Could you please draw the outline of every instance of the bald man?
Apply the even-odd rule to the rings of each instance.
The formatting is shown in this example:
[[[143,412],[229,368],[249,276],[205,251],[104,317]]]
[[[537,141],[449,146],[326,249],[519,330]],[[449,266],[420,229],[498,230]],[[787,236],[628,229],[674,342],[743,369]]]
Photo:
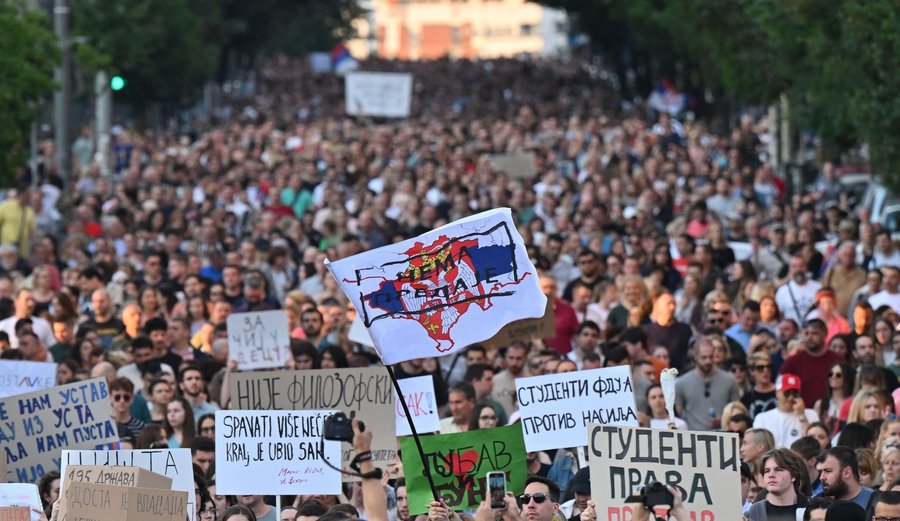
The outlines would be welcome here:
[[[141,312],[138,305],[133,303],[125,305],[121,314],[121,321],[123,325],[123,332],[114,338],[108,351],[112,352],[125,351],[130,346],[132,341],[140,335],[141,323]]]
[[[84,322],[81,327],[88,328],[95,331],[101,344],[105,351],[109,351],[114,338],[122,334],[126,330],[122,320],[115,318],[109,294],[105,288],[101,288],[96,290],[92,293],[91,300],[91,304],[94,311],[94,317]]]

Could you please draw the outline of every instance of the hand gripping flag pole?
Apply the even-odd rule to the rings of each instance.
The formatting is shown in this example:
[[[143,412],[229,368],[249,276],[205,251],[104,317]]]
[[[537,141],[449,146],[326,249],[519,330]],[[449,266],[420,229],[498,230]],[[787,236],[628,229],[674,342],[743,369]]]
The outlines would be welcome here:
[[[426,457],[413,420],[411,416],[402,391],[398,381],[391,366],[386,364],[385,366],[392,382],[398,398],[402,406],[406,419],[410,427],[411,432],[416,444],[417,449],[423,464],[424,474],[427,479],[435,501],[440,501],[441,498],[436,489],[428,462]]]

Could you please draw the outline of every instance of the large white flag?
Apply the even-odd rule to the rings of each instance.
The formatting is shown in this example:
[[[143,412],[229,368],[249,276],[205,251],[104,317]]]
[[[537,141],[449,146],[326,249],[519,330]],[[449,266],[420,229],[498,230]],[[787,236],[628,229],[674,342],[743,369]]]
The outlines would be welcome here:
[[[445,355],[492,337],[505,325],[516,320],[544,316],[546,300],[539,287],[537,273],[527,254],[521,237],[513,223],[509,208],[501,208],[467,217],[408,240],[326,264],[355,307],[385,364],[393,364],[412,359]]]

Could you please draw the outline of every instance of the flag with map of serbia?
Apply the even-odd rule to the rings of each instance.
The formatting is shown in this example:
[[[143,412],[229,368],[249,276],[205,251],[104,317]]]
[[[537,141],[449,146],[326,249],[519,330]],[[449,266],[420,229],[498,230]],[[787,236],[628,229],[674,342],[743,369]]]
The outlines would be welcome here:
[[[447,355],[475,343],[491,338],[505,325],[519,319],[543,317],[546,300],[539,287],[537,273],[527,254],[521,237],[512,221],[510,209],[501,207],[456,221],[411,239],[326,264],[356,309],[385,364],[393,364],[412,359]]]

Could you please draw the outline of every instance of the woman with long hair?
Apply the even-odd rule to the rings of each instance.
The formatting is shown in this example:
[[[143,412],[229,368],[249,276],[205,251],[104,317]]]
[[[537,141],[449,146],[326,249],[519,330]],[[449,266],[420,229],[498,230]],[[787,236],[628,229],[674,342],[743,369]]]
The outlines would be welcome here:
[[[647,271],[648,274],[657,270],[661,270],[662,278],[661,283],[669,292],[674,292],[681,286],[682,278],[678,271],[674,267],[668,243],[663,242],[658,244],[654,247],[652,260]]]
[[[865,424],[870,421],[884,418],[886,404],[883,393],[866,390],[861,390],[853,397],[847,422]]]
[[[141,310],[141,321],[142,325],[152,318],[159,318],[168,319],[165,307],[165,299],[156,287],[146,286],[139,291],[138,300],[138,304]]]
[[[32,315],[41,316],[49,311],[55,292],[52,287],[52,281],[50,272],[50,268],[46,265],[40,265],[35,267],[31,275],[32,285],[32,292],[35,302],[35,306]]]
[[[876,319],[874,327],[875,359],[876,364],[880,366],[884,366],[884,351],[892,351],[891,338],[896,329],[890,319],[883,316]]]
[[[349,363],[345,353],[340,347],[331,345],[324,348],[321,353],[320,366],[322,369],[345,368],[349,367]]]
[[[488,403],[483,402],[476,405],[473,409],[470,415],[468,429],[470,431],[494,428],[498,426],[498,414],[495,408]]]
[[[731,265],[730,270],[729,281],[725,288],[725,292],[731,299],[735,308],[740,310],[743,306],[744,302],[748,299],[757,280],[757,271],[749,260],[740,260]]]
[[[208,304],[205,298],[201,295],[196,295],[188,298],[186,309],[187,313],[187,317],[190,322],[190,333],[191,337],[197,334],[203,326],[209,319],[209,313]]]
[[[700,291],[702,283],[698,276],[689,272],[684,278],[683,286],[674,293],[674,297],[676,302],[676,312],[675,316],[677,321],[692,325],[694,321],[695,310],[700,306]]]
[[[160,425],[155,423],[151,423],[146,425],[140,432],[135,444],[135,449],[148,449],[167,445],[167,437],[164,428]]]
[[[763,295],[759,301],[760,309],[760,317],[759,326],[766,328],[774,332],[778,331],[778,324],[781,319],[781,313],[773,295]]]
[[[815,403],[814,408],[822,422],[826,425],[830,432],[835,432],[839,419],[841,406],[846,399],[853,395],[855,379],[855,373],[847,362],[839,361],[831,365],[828,374],[828,383],[825,396]]]
[[[761,413],[768,411],[777,407],[777,400],[775,386],[772,379],[774,365],[770,355],[766,350],[759,350],[749,355],[747,360],[753,387],[742,396],[741,400],[748,409],[748,415],[752,418]]]
[[[175,397],[167,404],[166,414],[163,426],[168,436],[168,440],[169,448],[176,448],[189,447],[191,443],[196,435],[195,428],[195,422],[192,408],[185,398],[181,397]]]
[[[90,371],[96,364],[104,359],[105,353],[103,347],[89,338],[85,337],[77,342],[76,347],[72,352],[72,360],[77,364],[79,368]]]
[[[659,429],[668,429],[670,423],[674,423],[676,429],[683,430],[687,430],[687,424],[683,419],[676,417],[670,418],[667,410],[663,392],[660,384],[654,383],[648,389],[646,393],[647,410],[645,411],[649,418],[649,427]]]

